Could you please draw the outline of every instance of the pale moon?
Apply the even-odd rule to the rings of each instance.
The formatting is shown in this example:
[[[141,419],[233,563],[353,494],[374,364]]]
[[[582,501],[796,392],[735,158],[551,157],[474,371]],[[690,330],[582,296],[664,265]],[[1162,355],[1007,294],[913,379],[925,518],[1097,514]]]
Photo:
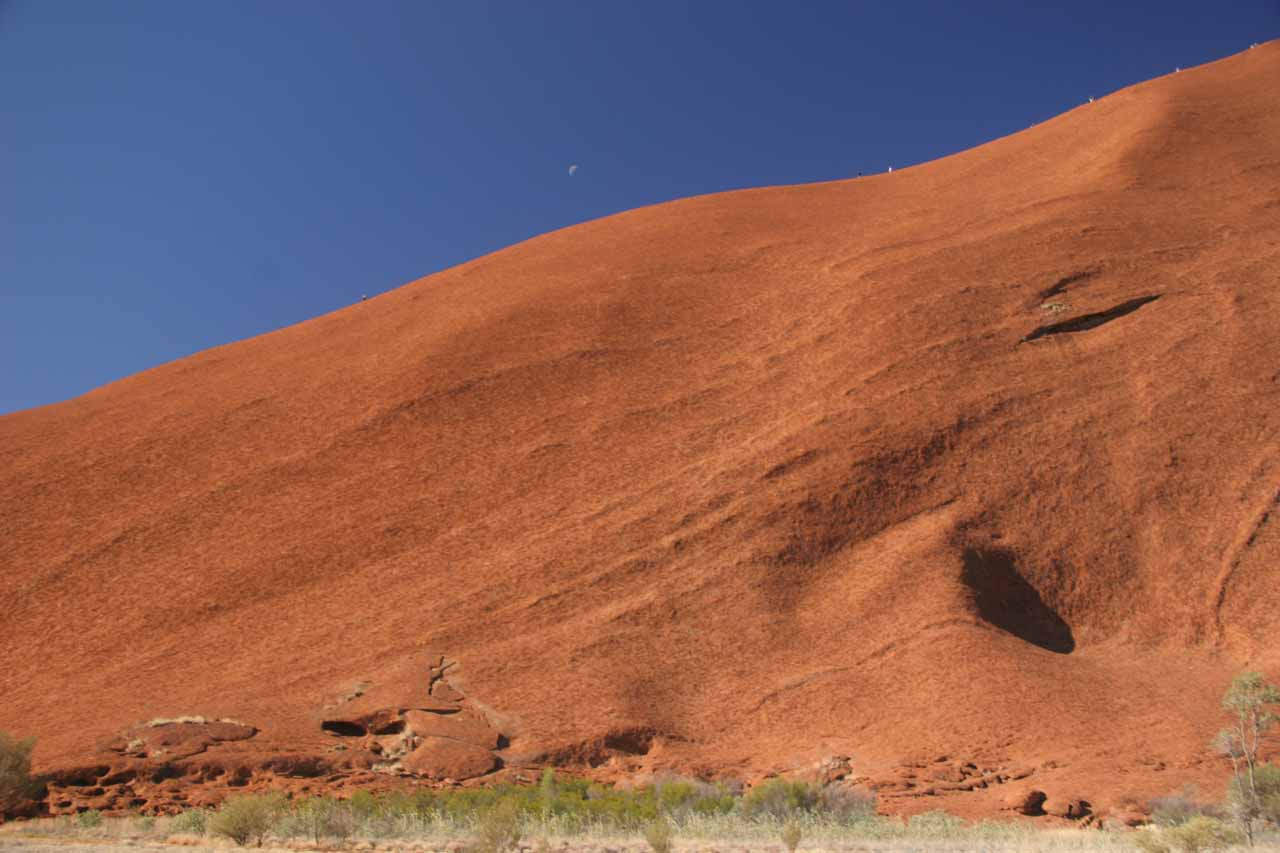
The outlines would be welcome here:
[[[578,169],[578,164],[572,164],[568,169],[568,173],[571,177],[575,174]]]

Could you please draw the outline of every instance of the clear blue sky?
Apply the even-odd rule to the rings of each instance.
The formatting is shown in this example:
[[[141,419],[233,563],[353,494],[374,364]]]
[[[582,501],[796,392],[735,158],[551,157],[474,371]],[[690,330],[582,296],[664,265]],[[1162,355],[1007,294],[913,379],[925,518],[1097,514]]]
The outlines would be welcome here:
[[[1031,3],[1021,2],[545,2],[252,0],[0,0],[0,413],[50,403],[195,351],[289,325],[546,231],[640,205],[731,188],[828,180],[936,158],[1021,129],[1119,87],[1227,55],[1280,35],[1280,0]]]

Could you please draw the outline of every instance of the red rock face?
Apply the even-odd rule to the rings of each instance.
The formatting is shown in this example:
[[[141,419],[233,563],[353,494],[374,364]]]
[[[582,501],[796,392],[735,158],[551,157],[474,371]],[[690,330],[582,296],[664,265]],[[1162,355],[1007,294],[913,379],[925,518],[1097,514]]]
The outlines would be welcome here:
[[[462,741],[486,749],[497,749],[500,744],[501,735],[486,722],[470,714],[460,714],[444,715],[411,709],[404,714],[409,731],[420,737],[441,737]]]
[[[105,750],[128,756],[171,760],[200,754],[215,744],[245,740],[254,736],[258,732],[254,727],[227,720],[204,721],[201,717],[190,720],[158,720],[137,725],[105,743]]]
[[[484,775],[495,769],[497,764],[493,753],[486,749],[461,741],[443,737],[425,737],[420,746],[402,760],[403,768],[412,774],[440,781],[461,781]]]
[[[478,772],[523,773],[546,761],[607,778],[674,771],[755,779],[849,757],[849,783],[876,784],[885,810],[996,814],[1014,787],[1038,790],[1068,819],[1077,800],[1098,816],[1181,788],[1221,791],[1225,769],[1206,754],[1229,678],[1247,664],[1279,677],[1280,413],[1280,169],[1280,44],[1126,89],[1007,138],[938,161],[857,180],[719,194],[636,210],[542,236],[323,317],[150,370],[65,403],[0,417],[0,603],[0,728],[36,738],[40,770],[87,774],[86,793],[130,760],[150,766],[204,745],[171,765],[194,793],[255,786],[376,785]],[[101,757],[94,746],[153,716],[178,712],[246,721],[260,731],[239,742],[176,729]],[[409,712],[477,715],[506,738],[498,745],[410,731]],[[108,792],[122,802],[175,781],[146,776]]]

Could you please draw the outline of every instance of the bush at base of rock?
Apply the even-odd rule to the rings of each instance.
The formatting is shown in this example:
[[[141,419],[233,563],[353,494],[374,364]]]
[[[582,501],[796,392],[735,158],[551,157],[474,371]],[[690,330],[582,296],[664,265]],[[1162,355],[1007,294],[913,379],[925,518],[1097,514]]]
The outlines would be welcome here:
[[[1252,812],[1254,817],[1280,824],[1280,765],[1269,763],[1257,765],[1253,772],[1253,787],[1258,798],[1252,809],[1249,805],[1252,798],[1245,796],[1246,789],[1242,779],[1233,779],[1229,785],[1228,800],[1237,812],[1247,814]]]
[[[34,797],[38,794],[39,786],[31,777],[31,752],[35,743],[34,739],[17,739],[0,730],[0,820],[7,816],[13,816],[23,812],[30,806]]]
[[[741,803],[742,813],[748,817],[759,817],[766,816],[778,819],[785,819],[797,814],[816,810],[818,802],[818,787],[805,782],[780,779],[768,779],[750,789],[743,797]]]
[[[229,797],[208,821],[207,828],[211,834],[228,838],[242,847],[252,841],[260,844],[263,837],[271,831],[287,806],[287,801],[282,793],[248,794]]]
[[[187,834],[201,836],[205,834],[209,813],[203,809],[190,809],[180,813],[172,818],[169,824],[170,831],[176,834]]]
[[[302,834],[318,844],[324,839],[331,837],[343,842],[354,834],[358,819],[350,801],[344,802],[322,797],[306,797],[293,802],[287,828],[283,835]],[[366,811],[365,820],[379,812],[378,804],[375,800],[373,806]]]
[[[799,814],[817,814],[829,817],[841,822],[851,822],[872,817],[876,812],[874,794],[838,785],[821,785],[797,780],[769,779],[753,787],[741,798],[740,807],[742,814],[749,818],[767,817],[780,820],[785,820]]]
[[[1223,850],[1244,840],[1242,834],[1227,824],[1214,818],[1203,816],[1196,816],[1175,827],[1142,830],[1132,835],[1133,843],[1144,853],[1209,853]]]
[[[1194,789],[1188,786],[1180,793],[1151,799],[1148,806],[1153,824],[1163,827],[1172,827],[1181,825],[1198,816],[1220,817],[1220,811],[1213,806],[1197,801]]]

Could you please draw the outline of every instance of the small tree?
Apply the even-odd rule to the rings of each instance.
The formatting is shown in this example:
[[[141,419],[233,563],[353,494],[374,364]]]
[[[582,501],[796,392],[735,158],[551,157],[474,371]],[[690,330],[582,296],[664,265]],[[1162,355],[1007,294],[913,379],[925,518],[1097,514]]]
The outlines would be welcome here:
[[[169,828],[173,833],[184,834],[205,835],[209,814],[206,810],[197,808],[181,812],[172,819]]]
[[[344,842],[354,832],[354,817],[347,804],[325,797],[312,797],[294,802],[294,815],[298,822],[315,844],[319,845],[323,838],[334,837]]]
[[[1223,708],[1233,717],[1231,725],[1220,731],[1213,743],[1214,747],[1231,761],[1234,776],[1229,803],[1233,813],[1241,825],[1248,843],[1252,846],[1254,839],[1254,821],[1263,815],[1263,799],[1258,784],[1259,754],[1264,737],[1279,719],[1269,708],[1280,703],[1280,689],[1266,682],[1260,672],[1245,672],[1235,678],[1222,701]]]
[[[741,809],[745,816],[752,819],[764,816],[785,820],[799,813],[811,813],[817,811],[820,800],[821,788],[802,781],[774,778],[765,780],[748,791],[742,798]]]
[[[229,797],[208,821],[208,831],[212,834],[226,837],[243,847],[252,841],[261,846],[263,838],[274,826],[285,806],[285,796],[279,793],[255,795],[248,794]]]
[[[34,738],[18,739],[0,730],[0,819],[24,806],[38,794],[39,786],[31,777],[31,753],[35,742]]]

